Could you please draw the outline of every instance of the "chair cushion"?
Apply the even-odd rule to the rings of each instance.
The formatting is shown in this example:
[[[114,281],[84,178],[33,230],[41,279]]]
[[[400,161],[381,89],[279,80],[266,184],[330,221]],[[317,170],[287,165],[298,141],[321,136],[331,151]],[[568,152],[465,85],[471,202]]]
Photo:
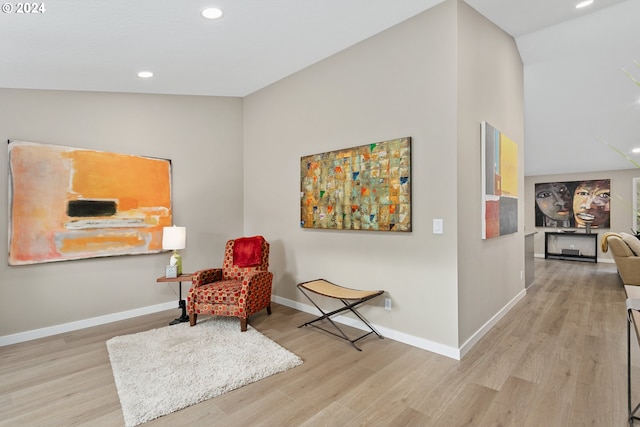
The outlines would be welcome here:
[[[622,233],[619,233],[623,240],[629,247],[633,253],[637,256],[640,255],[640,240],[636,237],[633,235],[624,232],[620,232]]]
[[[263,238],[260,236],[255,236],[253,237],[239,238],[235,240],[233,250],[233,264],[243,268],[246,267],[251,267],[260,265],[261,261],[261,254]]]
[[[226,281],[219,281],[209,284],[200,286],[193,290],[193,296],[198,303],[237,305],[243,303],[244,295],[241,296],[242,282],[225,280]]]

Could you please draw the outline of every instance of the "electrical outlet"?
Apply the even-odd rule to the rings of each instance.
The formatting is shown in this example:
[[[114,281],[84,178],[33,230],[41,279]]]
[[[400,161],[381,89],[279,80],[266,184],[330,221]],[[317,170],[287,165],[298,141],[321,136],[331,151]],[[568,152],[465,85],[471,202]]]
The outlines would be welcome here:
[[[392,306],[391,298],[385,298],[385,310],[386,310],[390,311]]]

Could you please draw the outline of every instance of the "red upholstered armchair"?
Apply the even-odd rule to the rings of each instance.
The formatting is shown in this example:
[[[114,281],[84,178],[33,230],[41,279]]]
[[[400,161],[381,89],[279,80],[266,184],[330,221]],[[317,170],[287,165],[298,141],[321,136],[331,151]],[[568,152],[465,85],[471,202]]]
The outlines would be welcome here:
[[[265,308],[271,314],[271,298],[273,274],[268,271],[269,249],[269,243],[261,236],[255,236],[229,240],[226,245],[223,267],[197,271],[193,277],[187,300],[187,308],[191,326],[195,325],[199,314],[240,317],[241,332],[247,330],[247,317]]]

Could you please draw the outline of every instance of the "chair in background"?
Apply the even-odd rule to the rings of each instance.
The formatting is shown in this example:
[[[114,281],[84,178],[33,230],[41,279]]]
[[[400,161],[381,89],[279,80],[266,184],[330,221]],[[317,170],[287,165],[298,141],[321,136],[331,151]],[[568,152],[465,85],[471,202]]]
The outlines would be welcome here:
[[[271,299],[273,274],[268,271],[269,263],[269,244],[261,235],[230,240],[226,243],[225,254],[222,268],[216,268],[201,270],[194,273],[187,301],[187,307],[191,327],[196,324],[198,315],[202,314],[224,316],[231,316],[240,318],[241,331],[247,331],[247,317],[265,308],[271,314]]]

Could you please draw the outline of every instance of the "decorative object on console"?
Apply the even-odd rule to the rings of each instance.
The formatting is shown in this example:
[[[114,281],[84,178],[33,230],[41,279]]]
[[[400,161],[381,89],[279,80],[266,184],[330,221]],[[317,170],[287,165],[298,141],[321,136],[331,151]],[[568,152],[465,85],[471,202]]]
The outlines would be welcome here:
[[[389,231],[410,232],[412,228],[411,217],[411,137],[397,139],[319,154],[305,156],[301,157],[301,213],[300,224],[302,228],[324,229]]]
[[[9,169],[9,265],[20,265],[110,256],[161,253],[161,227],[172,224],[171,197],[171,164],[170,160],[14,140],[9,140],[8,145]]]
[[[518,232],[518,147],[516,143],[487,122],[481,122],[482,186],[483,190],[482,209],[482,239],[487,239]]]
[[[587,234],[591,234],[592,226],[593,221],[591,220],[584,220],[585,232]]]
[[[175,226],[169,227],[164,227],[163,230],[162,247],[166,250],[172,250],[174,251],[171,257],[169,266],[175,266],[177,276],[182,275],[182,258],[178,252],[178,250],[186,248],[186,227],[179,227]]]
[[[216,268],[201,270],[194,273],[192,283],[187,300],[187,310],[189,314],[191,327],[195,325],[199,314],[223,316],[231,316],[240,318],[240,331],[247,331],[247,320],[249,316],[265,308],[271,314],[271,299],[273,274],[268,271],[269,263],[269,243],[261,236],[255,236],[230,240],[226,243],[224,260],[221,268]],[[260,255],[256,264],[255,254]]]

